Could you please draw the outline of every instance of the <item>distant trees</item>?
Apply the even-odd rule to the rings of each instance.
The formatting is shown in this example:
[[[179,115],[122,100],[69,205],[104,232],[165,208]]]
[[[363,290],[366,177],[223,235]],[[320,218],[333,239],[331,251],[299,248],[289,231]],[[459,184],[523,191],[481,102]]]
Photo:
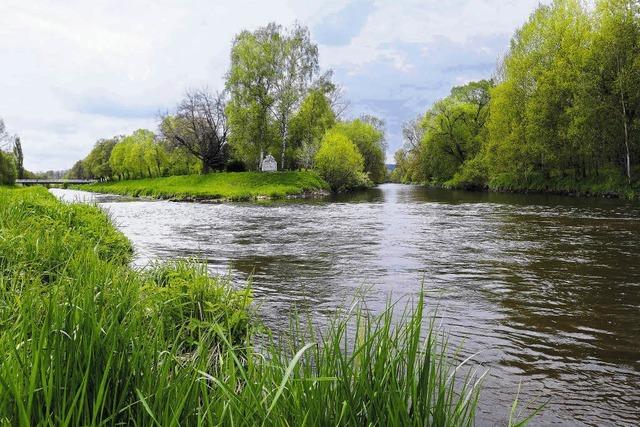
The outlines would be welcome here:
[[[158,136],[146,129],[140,129],[127,136],[119,136],[108,139],[102,139],[96,142],[92,150],[86,158],[75,163],[65,176],[68,178],[131,179],[196,173],[200,171],[199,160],[188,152],[184,148]]]
[[[2,118],[0,118],[0,185],[13,185],[18,177],[19,172],[15,154],[18,150],[20,155],[20,163],[21,175],[24,171],[22,164],[23,159],[19,136],[11,137],[6,130],[6,126]]]
[[[295,25],[289,30],[272,23],[251,32],[243,31],[235,37],[231,51],[231,63],[224,91],[215,93],[202,89],[187,91],[175,109],[161,117],[158,135],[142,128],[131,135],[99,140],[85,159],[76,163],[67,177],[113,179],[132,179],[179,174],[206,173],[223,170],[236,171],[259,168],[267,152],[278,157],[279,169],[316,168],[332,180],[335,189],[344,189],[381,182],[386,178],[384,121],[369,115],[350,121],[340,121],[348,103],[343,100],[340,89],[331,81],[332,71],[319,74],[318,49],[306,27]]]
[[[426,113],[419,126],[415,122],[406,124],[404,131],[405,147],[395,155],[398,163],[394,176],[397,180],[430,182],[448,186],[474,188],[559,190],[606,189],[618,190],[640,185],[640,115],[640,4],[633,0],[597,0],[594,8],[588,8],[577,0],[556,0],[549,5],[540,7],[515,34],[495,81],[479,81],[453,89],[448,97],[435,103]]]

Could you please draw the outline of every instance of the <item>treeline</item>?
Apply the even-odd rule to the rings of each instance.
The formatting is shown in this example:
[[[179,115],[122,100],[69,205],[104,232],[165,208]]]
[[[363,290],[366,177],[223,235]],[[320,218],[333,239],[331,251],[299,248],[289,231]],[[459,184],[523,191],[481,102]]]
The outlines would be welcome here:
[[[454,88],[449,96],[433,105],[425,115],[405,124],[403,131],[405,144],[395,155],[397,165],[392,178],[404,182],[423,182],[450,187],[519,191],[534,190],[539,191],[632,194],[640,188],[640,5],[637,0],[597,0],[593,6],[585,6],[577,0],[558,0],[547,6],[540,6],[514,35],[509,51],[503,59],[494,79]]]
[[[13,185],[16,179],[29,178],[33,177],[33,174],[25,170],[23,164],[24,159],[20,137],[16,135],[10,135],[7,130],[4,120],[0,117],[0,185]]]
[[[243,31],[235,37],[231,51],[231,63],[224,90],[215,93],[202,89],[188,91],[174,110],[161,116],[157,134],[147,130],[138,130],[132,134],[98,141],[89,155],[74,165],[67,175],[74,178],[126,179],[223,171],[260,170],[262,160],[269,154],[277,158],[278,170],[317,169],[335,190],[347,189],[381,182],[386,178],[384,123],[371,115],[348,121],[339,119],[347,106],[341,95],[341,89],[331,81],[331,72],[320,73],[317,45],[311,41],[308,28],[296,25],[290,30],[272,23],[253,32]]]

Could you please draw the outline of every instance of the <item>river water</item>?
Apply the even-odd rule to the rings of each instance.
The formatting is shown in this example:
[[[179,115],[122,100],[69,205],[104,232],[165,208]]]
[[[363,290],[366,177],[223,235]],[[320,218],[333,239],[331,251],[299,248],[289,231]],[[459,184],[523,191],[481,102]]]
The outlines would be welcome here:
[[[464,342],[465,354],[480,352],[474,359],[476,366],[489,370],[483,387],[478,425],[504,425],[520,383],[520,399],[526,402],[534,398],[549,403],[531,425],[638,425],[640,421],[640,205],[622,201],[546,196],[471,193],[430,190],[421,187],[386,184],[366,192],[311,200],[264,203],[203,204],[137,200],[66,190],[52,190],[60,199],[96,202],[110,213],[116,224],[133,242],[138,267],[153,261],[189,257],[207,260],[211,274],[230,274],[239,286],[251,276],[256,299],[267,324],[277,329],[285,326],[291,310],[307,311],[322,319],[353,299],[364,287],[369,309],[380,311],[391,293],[394,299],[416,295],[424,284],[432,311],[437,305],[442,324],[454,343]]]

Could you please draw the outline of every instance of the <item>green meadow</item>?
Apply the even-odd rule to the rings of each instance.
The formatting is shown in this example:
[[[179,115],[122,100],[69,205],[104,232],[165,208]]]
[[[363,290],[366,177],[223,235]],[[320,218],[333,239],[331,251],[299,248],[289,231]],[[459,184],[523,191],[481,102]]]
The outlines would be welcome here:
[[[180,200],[251,200],[259,198],[280,198],[326,192],[329,188],[326,182],[315,173],[307,171],[266,173],[258,172],[223,172],[204,175],[191,175],[104,182],[81,186],[82,190],[134,196],[145,196],[157,198]]]

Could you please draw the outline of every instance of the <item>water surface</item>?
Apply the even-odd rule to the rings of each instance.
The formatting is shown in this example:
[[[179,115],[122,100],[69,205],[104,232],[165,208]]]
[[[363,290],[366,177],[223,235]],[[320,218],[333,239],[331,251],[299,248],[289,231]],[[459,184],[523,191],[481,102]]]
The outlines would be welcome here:
[[[257,301],[269,326],[283,328],[292,309],[312,311],[319,320],[350,301],[363,286],[368,286],[367,301],[371,310],[381,310],[390,292],[395,298],[416,295],[424,282],[432,309],[437,305],[445,328],[456,343],[464,341],[466,355],[480,350],[475,363],[490,370],[483,389],[478,425],[504,425],[519,383],[523,383],[520,400],[549,399],[548,406],[532,425],[637,425],[640,418],[640,205],[613,200],[435,191],[419,187],[388,184],[366,192],[318,200],[266,203],[205,204],[134,200],[65,190],[51,190],[62,199],[95,201],[110,212],[117,225],[134,242],[137,265],[142,266],[153,260],[193,256],[207,261],[212,274],[231,274],[238,286],[252,276]]]

